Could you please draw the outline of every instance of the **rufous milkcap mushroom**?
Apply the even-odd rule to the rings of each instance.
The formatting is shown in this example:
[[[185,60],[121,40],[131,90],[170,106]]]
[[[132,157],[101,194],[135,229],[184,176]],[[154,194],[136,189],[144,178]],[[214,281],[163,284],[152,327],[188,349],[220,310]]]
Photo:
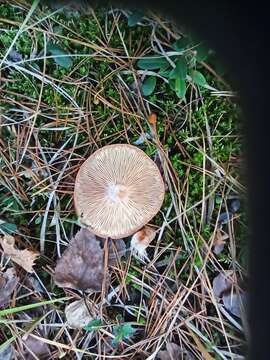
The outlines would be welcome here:
[[[141,150],[134,146],[126,144],[116,144],[105,146],[96,151],[84,162],[80,168],[76,178],[74,193],[75,208],[81,223],[98,236],[105,238],[109,237],[113,239],[130,236],[140,229],[152,219],[160,209],[163,203],[165,190],[164,183],[158,168],[154,162]]]

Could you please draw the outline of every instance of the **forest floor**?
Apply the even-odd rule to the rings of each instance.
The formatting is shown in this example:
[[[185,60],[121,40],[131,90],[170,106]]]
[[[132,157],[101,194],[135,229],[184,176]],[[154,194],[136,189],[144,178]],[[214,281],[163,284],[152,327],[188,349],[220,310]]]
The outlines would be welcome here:
[[[241,306],[246,297],[247,239],[243,149],[241,123],[241,112],[237,103],[237,96],[228,83],[228,75],[219,62],[218,57],[203,41],[156,14],[135,12],[113,8],[90,9],[49,7],[34,1],[32,5],[22,0],[0,1],[0,307],[0,359],[243,359],[246,352],[246,318]],[[63,253],[80,228],[73,201],[75,177],[82,163],[98,148],[115,143],[127,143],[139,147],[158,165],[166,185],[165,199],[160,211],[149,224],[156,230],[156,237],[146,249],[147,258],[141,260],[130,248],[130,237],[110,249],[113,261],[106,264],[107,286],[100,291],[58,286],[54,280],[56,264]],[[85,266],[91,266],[91,247],[88,262]]]

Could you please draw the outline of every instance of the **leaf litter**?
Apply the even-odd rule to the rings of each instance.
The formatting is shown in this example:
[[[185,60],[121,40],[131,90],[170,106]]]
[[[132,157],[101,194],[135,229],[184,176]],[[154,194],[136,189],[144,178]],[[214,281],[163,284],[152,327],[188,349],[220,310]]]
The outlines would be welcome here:
[[[54,278],[56,285],[63,287],[71,288],[77,290],[98,292],[102,290],[102,285],[104,277],[104,249],[105,243],[104,239],[99,239],[91,232],[85,228],[81,228],[71,241],[69,247],[64,252],[61,258],[57,261]],[[122,239],[114,240],[108,240],[108,265],[111,266],[115,265],[120,258],[126,254],[126,247],[125,243]]]
[[[15,289],[18,283],[19,279],[16,274],[16,270],[12,268],[8,268],[4,273],[0,273],[0,307],[4,307],[5,306],[9,303],[11,295]]]
[[[230,270],[229,270],[218,274],[213,280],[213,292],[215,296],[215,297],[220,298],[222,297],[223,293],[232,287],[234,281],[236,281],[234,271]]]
[[[229,235],[227,233],[223,232],[219,229],[218,228],[216,232],[215,232],[213,244],[214,246],[213,252],[217,255],[219,255],[223,250],[226,243],[226,241],[229,237]]]
[[[151,227],[150,226],[146,226],[141,229],[141,230],[137,232],[132,236],[131,243],[131,249],[135,255],[142,259],[147,257],[146,249],[149,245],[154,239],[156,235],[156,231]]]
[[[194,358],[191,354],[191,353],[182,348],[178,345],[172,342],[168,342],[166,345],[166,350],[160,350],[157,355],[158,359],[163,360],[176,360],[180,359],[187,360],[193,360]]]
[[[178,225],[174,227],[174,223],[171,220],[173,216],[164,219],[164,223],[166,224],[164,234],[160,240],[160,245],[158,253],[158,257],[161,257],[160,261],[164,261],[169,268],[163,274],[163,267],[159,268],[157,273],[153,266],[150,270],[147,268],[143,268],[143,273],[140,273],[141,270],[138,265],[136,259],[131,259],[129,263],[124,262],[124,266],[118,269],[112,269],[115,271],[113,275],[114,277],[114,283],[110,286],[112,286],[116,296],[115,295],[116,300],[115,303],[112,303],[114,309],[104,307],[105,313],[109,320],[111,320],[115,317],[110,312],[111,310],[115,310],[116,306],[120,309],[124,309],[138,311],[139,309],[138,319],[142,320],[146,320],[147,324],[145,328],[145,331],[140,331],[141,334],[145,334],[146,336],[143,335],[143,339],[139,334],[138,337],[138,344],[134,345],[129,349],[124,349],[125,344],[121,344],[122,346],[118,348],[124,351],[124,357],[133,357],[133,353],[136,358],[144,358],[144,355],[149,356],[152,351],[152,345],[148,346],[148,340],[154,338],[158,339],[159,333],[160,331],[164,332],[160,324],[155,323],[155,318],[158,321],[163,312],[167,313],[167,302],[168,298],[166,294],[168,294],[163,291],[163,287],[167,292],[165,282],[161,284],[161,280],[163,276],[172,279],[171,282],[173,282],[176,278],[175,285],[175,289],[177,290],[179,286],[178,283],[178,279],[183,276],[183,280],[184,282],[184,277],[188,272],[193,273],[193,267],[192,269],[193,260],[194,259],[190,258],[191,262],[185,258],[185,253],[181,250],[179,254],[175,257],[175,261],[171,261],[170,259],[174,259],[174,255],[176,245],[177,246],[177,252],[179,244],[178,241],[179,237],[180,239],[179,241],[182,246],[181,236],[178,232]],[[72,331],[70,334],[68,329],[64,328],[65,331],[63,331],[63,328],[59,322],[55,318],[53,313],[52,319],[46,319],[42,325],[49,329],[50,335],[49,335],[51,340],[52,338],[55,342],[55,348],[57,348],[57,342],[61,343],[64,339],[67,343],[70,341],[70,345],[74,348],[78,348],[82,351],[90,346],[91,346],[91,351],[102,353],[106,354],[107,350],[103,352],[103,348],[105,347],[104,342],[110,341],[112,339],[112,335],[108,336],[104,335],[103,332],[99,335],[103,335],[98,338],[98,351],[93,343],[89,344],[88,340],[82,338],[86,335],[84,332],[80,332],[77,338],[78,331],[73,333],[77,335],[71,338],[73,339],[68,339],[66,335],[70,335],[72,335]],[[194,313],[194,310],[200,314],[201,306],[200,298],[198,298],[198,309],[191,308],[187,302],[181,306],[181,318],[175,318],[175,328],[176,330],[172,330],[170,336],[174,337],[177,343],[179,342],[176,339],[179,335],[181,347],[177,345],[172,343],[171,348],[168,342],[167,345],[167,354],[171,360],[170,352],[173,354],[173,358],[178,359],[191,359],[187,353],[184,353],[183,347],[183,343],[185,344],[186,337],[186,333],[185,324],[182,324],[183,320],[182,316],[183,314],[185,318],[186,310],[188,310],[187,315],[190,311],[190,316],[195,316],[194,321],[199,328],[205,326],[205,322],[204,317],[196,316],[196,313]],[[96,279],[94,279],[94,274],[93,277],[92,282],[96,282],[100,284],[104,281],[104,274],[107,270],[107,268],[104,272],[104,253],[108,254],[108,266],[113,266],[117,265],[122,256],[125,256],[126,252],[126,243],[122,240],[118,240],[114,241],[108,240],[106,241],[95,238],[98,245],[96,245],[96,249],[101,249],[103,256],[99,258],[96,265],[97,269],[103,268],[103,273],[101,271],[96,274]],[[72,64],[72,58],[77,64],[77,59],[75,58],[77,50],[74,53],[74,49],[72,45],[67,43],[61,43],[57,38],[53,40],[55,41],[57,40],[57,48],[52,51],[48,51],[48,54],[54,55],[52,59],[48,61],[48,65],[47,71],[50,66],[57,71],[65,73],[63,69],[69,69]],[[171,130],[170,125],[171,119],[174,123],[176,122],[172,120],[178,118],[181,119],[179,127],[182,123],[182,118],[187,118],[188,112],[186,112],[186,106],[178,105],[177,103],[177,118],[175,118],[176,113],[170,111],[170,109],[166,110],[166,115],[168,112],[168,119],[164,119],[164,124],[156,124],[156,116],[153,117],[153,122],[150,114],[149,122],[155,130],[162,134],[160,141],[161,150],[167,151],[164,145],[167,140],[169,133],[174,131],[175,127]],[[168,175],[166,170],[166,177],[167,181],[165,181],[164,173],[164,169],[167,169],[161,161],[159,157],[159,151],[152,150],[153,144],[155,142],[149,142],[142,136],[137,139],[137,137],[143,131],[147,131],[143,126],[143,129],[136,128],[135,133],[131,133],[130,142],[137,140],[137,145],[144,145],[147,149],[147,150],[151,151],[152,156],[156,154],[157,156],[157,164],[159,167],[165,182],[165,186],[169,189],[168,184],[171,190],[171,185],[174,185],[174,179],[171,179]],[[71,289],[73,284],[75,289],[81,290],[79,284],[86,282],[86,281],[81,275],[81,279],[79,276],[81,274],[77,274],[77,278],[74,274],[78,269],[78,267],[74,269],[74,272],[68,275],[68,279],[65,279],[64,275],[62,274],[60,277],[60,280],[64,281],[68,280],[71,284]],[[220,347],[220,337],[222,340],[227,331],[233,330],[231,326],[229,326],[227,322],[224,322],[225,331],[218,329],[219,333],[216,332],[217,326],[213,329],[215,335],[222,335],[216,337],[217,341],[216,345],[217,349],[215,355],[218,356],[218,351],[220,350],[223,352],[224,347],[222,346],[225,344],[221,343],[222,347]],[[240,204],[236,203],[229,208],[230,213],[224,213],[223,212],[219,222],[223,225],[234,219],[232,216],[235,212],[239,210],[239,205]],[[181,228],[180,234],[186,231],[186,226],[190,219],[188,214],[186,210],[188,207],[185,203],[183,209],[178,209],[177,202],[174,205],[176,212],[175,216],[178,216],[178,214],[185,214],[183,217],[183,228]],[[184,185],[183,190],[183,194],[178,188],[177,183],[175,189],[171,193],[171,197],[173,201],[175,195],[175,199],[182,203],[182,195],[186,193],[189,194],[189,190],[188,187],[185,191],[185,180],[183,175],[183,180],[182,184]],[[52,105],[46,100],[42,99],[42,104],[40,110],[47,111],[46,108],[53,112],[51,115],[52,118],[57,117],[56,123],[58,123],[58,116],[60,120],[63,115],[62,113],[58,114],[58,112],[54,117],[54,104]],[[40,277],[42,285],[44,281],[44,290],[48,289],[48,293],[51,293],[51,295],[56,295],[53,293],[54,289],[51,289],[51,282],[47,282],[43,277],[43,272],[40,268],[37,276],[41,276]],[[219,301],[223,301],[225,307],[229,306],[226,302],[226,297],[224,296],[231,294],[231,290],[228,294],[224,288],[229,284],[224,284],[223,289],[219,289]],[[102,145],[106,141],[106,137],[103,141],[102,135],[103,130],[99,128],[99,124],[96,131],[99,136],[94,136],[91,140],[93,143],[96,142],[99,144],[100,140]],[[2,227],[0,225],[0,231],[9,232],[16,230],[16,225],[12,224],[3,224]],[[144,284],[148,285],[150,295],[152,292],[154,295],[152,300],[151,298],[151,303],[148,304],[148,300],[146,300],[144,294],[143,296],[144,290]],[[107,59],[108,55],[108,51],[112,53],[109,55],[113,55],[113,58],[119,56],[114,54],[114,49],[109,49],[106,45],[106,56],[102,56],[102,52],[105,48],[103,50],[101,45],[100,48],[100,52],[98,56],[102,59]],[[225,243],[221,243],[227,239],[217,239],[217,244],[214,244],[214,252],[222,251],[224,244]],[[210,276],[212,275],[212,271],[214,271],[223,267],[223,256],[222,259],[216,259],[214,260],[220,262],[220,267],[214,267],[214,270],[211,265],[208,268],[208,263],[206,263],[206,268],[210,270],[209,275]],[[42,173],[42,163],[39,160],[37,163],[37,172],[40,179],[45,178],[49,176],[43,176],[46,173]],[[88,263],[80,253],[80,257],[78,254],[78,258],[80,258],[84,267],[89,271],[88,267],[91,267],[93,262],[89,261]],[[68,306],[70,305],[70,309],[77,304],[81,304],[81,311],[85,310],[83,306],[83,300],[74,301],[70,304],[66,307],[66,313],[68,310]],[[54,143],[53,147],[57,148],[58,142],[49,141],[48,145],[41,144],[41,148],[45,151],[47,157],[47,147]],[[97,305],[95,302],[100,300],[100,295],[92,294],[86,301],[91,303],[93,301]],[[88,331],[93,331],[90,329],[99,328],[99,320],[91,320],[89,324],[91,324]],[[232,341],[230,338],[231,348],[233,355],[236,359],[236,355],[238,344],[235,346],[236,341]],[[135,300],[129,301],[127,306],[126,301],[133,294],[130,289],[136,289],[138,296]],[[18,138],[23,137],[24,133],[19,131],[21,126],[21,125],[17,126],[15,123],[14,131],[17,132]],[[26,284],[26,288],[29,287],[30,289],[34,288],[34,291],[41,292],[41,289],[37,283],[32,286],[28,286],[24,281],[23,285]],[[94,97],[96,94],[96,89],[93,90],[89,88],[87,84],[83,86],[85,86],[86,91]],[[133,115],[133,111],[135,116],[137,116],[137,107],[135,111],[127,105],[125,111],[127,110],[129,115]],[[67,185],[59,188],[62,190],[64,190],[63,193],[64,194],[67,194],[68,197],[71,192]],[[159,29],[158,31],[159,25],[154,29],[154,36],[157,40],[158,45],[159,43]],[[72,122],[74,117],[75,129],[77,125],[77,118],[72,113],[73,109],[70,113],[70,116],[72,116],[72,121],[68,116],[68,121]],[[212,321],[210,317],[207,321],[209,321],[209,333],[204,336],[208,338],[212,331]],[[172,150],[173,155],[175,150],[173,146],[174,140],[171,147],[169,143],[169,145],[168,160],[171,160],[171,155],[170,151]],[[41,350],[41,354],[36,354],[36,358],[42,358],[43,356],[46,358],[51,358],[49,353],[46,356],[46,350],[44,356]],[[192,343],[191,339],[188,339],[189,348],[194,348],[196,353],[196,343]],[[57,191],[57,199],[59,197],[60,204],[63,198],[65,203],[65,195],[62,197],[62,193]],[[180,168],[181,165],[181,172],[185,170],[185,164],[181,164],[179,165],[176,161],[175,163],[175,167]],[[173,247],[168,249],[166,248],[167,244],[167,241],[171,241],[169,240],[173,240]],[[155,295],[158,296],[162,295],[162,303],[158,303],[155,299]],[[169,312],[166,316],[166,322],[170,323],[172,319]],[[68,212],[68,219],[73,210],[72,207],[64,209]],[[168,39],[167,38],[166,42],[168,46],[171,41],[171,39],[169,31],[167,35]],[[182,352],[180,353],[176,353],[177,355],[170,349],[175,347]],[[53,243],[54,237],[53,239],[54,233],[54,229],[48,229],[50,233],[47,235],[53,234],[52,239],[50,239]],[[151,241],[149,242],[142,251],[143,255],[147,255],[146,250]],[[194,99],[188,97],[188,91],[186,94],[187,99],[187,103],[191,103]],[[53,248],[53,254],[55,254],[53,246],[50,249],[48,245],[48,255],[52,255],[51,251]],[[165,67],[161,67],[160,70],[164,70],[169,66],[170,69],[170,64],[166,61]],[[72,150],[76,156],[77,154],[77,147],[74,144]],[[102,96],[97,98],[98,102],[103,104],[104,100]],[[70,350],[75,352],[74,357],[80,358],[80,353],[76,351]],[[115,18],[114,24],[116,25],[115,29],[118,29],[118,18]],[[66,79],[68,81],[73,80],[71,72]],[[137,56],[142,57],[139,55],[145,56],[144,52],[138,51]],[[28,96],[29,100],[29,110],[31,110],[32,105],[30,99],[32,98]],[[104,81],[104,93],[105,95],[107,90],[106,85],[106,81]],[[191,291],[193,292],[189,285],[187,283],[186,291]],[[138,83],[135,89],[140,88],[140,79],[137,79]],[[68,236],[70,230],[69,225],[65,223],[64,225],[67,226],[68,231],[66,232]],[[93,287],[99,288],[102,286],[96,284],[92,285],[91,291]],[[132,116],[126,116],[125,120],[127,123]],[[196,216],[197,206],[195,206],[194,211],[195,211],[194,215],[192,210],[193,217]],[[84,124],[82,121],[80,130],[84,131]],[[49,220],[52,220],[51,225],[54,219],[51,219],[50,214],[48,217],[48,224],[50,223]],[[113,42],[114,42],[114,38],[115,34],[113,34],[113,28],[111,34]],[[140,330],[144,330],[144,324],[142,321]],[[147,16],[144,20],[145,24],[149,23]],[[47,80],[48,73],[44,73],[44,79]],[[33,105],[34,107],[34,111],[37,111],[36,107],[36,103],[34,101]],[[160,102],[160,107],[163,112],[163,104],[164,103]],[[40,215],[44,209],[41,204],[40,209]],[[192,244],[188,244],[189,249],[187,250],[192,250]],[[178,331],[178,327],[179,323],[182,328],[181,331]],[[146,101],[147,111],[150,110],[148,105],[148,101]],[[33,125],[29,122],[26,123],[26,129],[29,125]],[[39,193],[37,197],[40,195],[43,195],[42,192],[43,189],[40,187],[41,194]],[[93,120],[94,126],[96,126],[95,119],[94,121],[95,116],[94,114]],[[69,352],[67,356],[73,357],[73,354]],[[109,328],[115,329],[115,325],[109,326]],[[90,257],[92,256],[93,252],[91,252],[87,255]],[[36,294],[41,298],[44,296],[41,294]],[[190,181],[190,189],[192,190],[193,187]],[[43,51],[38,55],[43,57]],[[14,61],[16,61],[15,57],[19,54],[14,54]],[[196,139],[196,133],[194,130],[194,139]],[[38,228],[39,222],[35,222],[37,228]],[[170,269],[171,263],[175,269]],[[117,10],[111,10],[115,12],[113,16],[115,16]],[[26,207],[26,211],[33,209]],[[178,219],[182,222],[182,217],[178,217]],[[180,262],[181,269],[179,269],[178,262]],[[216,317],[213,317],[215,322],[217,325]],[[163,40],[160,44],[160,46],[163,47]],[[96,109],[93,105],[95,115],[96,114]],[[10,164],[13,160],[10,155]],[[90,114],[92,118],[92,110],[90,109]],[[151,24],[156,24],[152,19]],[[77,250],[75,250],[79,253],[78,248],[81,246],[77,246]],[[191,134],[187,131],[187,137]],[[78,149],[80,149],[80,143],[78,143]],[[31,153],[31,147],[29,147],[29,153]],[[70,171],[70,167],[68,165],[67,170]],[[20,230],[24,229],[20,224]],[[127,280],[127,290],[126,287],[125,280]],[[82,154],[79,150],[80,159]],[[113,356],[118,355],[117,353],[113,353]],[[150,64],[152,67],[157,65],[153,64]],[[112,142],[114,141],[113,134],[112,135]],[[182,133],[180,139],[179,141],[182,141]],[[56,325],[56,332],[54,329],[54,325]],[[104,25],[100,22],[101,28]],[[156,225],[159,225],[159,222],[155,222]],[[196,294],[193,295],[196,301]],[[68,315],[66,315],[67,321],[68,324]],[[91,24],[91,19],[89,19],[89,24]],[[80,34],[79,27],[78,28],[78,34]],[[70,49],[67,53],[65,49]],[[183,141],[184,141],[186,136],[183,136]],[[17,197],[21,200],[21,195]],[[218,244],[218,240],[220,240],[221,244]],[[227,262],[224,262],[225,266],[227,266]],[[143,274],[143,278],[141,281],[141,275]],[[107,324],[103,324],[107,327],[108,322],[106,321]],[[58,325],[60,330],[58,335]],[[59,108],[62,106],[60,101]],[[71,58],[70,53],[73,53],[72,57]],[[194,140],[191,137],[190,142]],[[36,208],[35,206],[34,211],[37,212]],[[72,258],[72,254],[70,254],[70,259]],[[120,86],[120,94],[122,90]],[[134,101],[135,104],[138,105],[137,102]],[[186,130],[184,126],[182,130]],[[151,131],[151,137],[153,132],[155,131]],[[148,149],[148,145],[152,147]],[[56,174],[52,173],[52,177]],[[28,182],[27,186],[31,186]],[[69,281],[71,277],[73,281]],[[198,285],[194,283],[194,287]],[[33,340],[36,338],[31,336]],[[99,73],[98,68],[96,73]],[[42,219],[41,214],[39,219]],[[85,284],[86,287],[90,284]],[[98,21],[100,21],[99,16],[98,17]],[[207,95],[205,99],[207,102]],[[229,304],[233,302],[232,299]],[[177,306],[175,306],[176,310],[177,312]],[[58,27],[62,30],[61,26]],[[117,117],[117,108],[116,111],[116,115]],[[18,299],[19,299],[21,294],[20,293]],[[72,36],[76,34],[74,32]],[[154,59],[155,61],[158,60],[159,59]],[[104,63],[101,60],[100,63]],[[75,71],[74,74],[78,74]],[[122,104],[121,106],[121,112],[122,110]],[[32,114],[29,112],[29,116]],[[16,121],[17,119],[17,113],[16,115]],[[29,139],[32,140],[29,135]],[[213,141],[213,142],[215,146],[215,141]],[[33,186],[36,183],[32,183]],[[170,195],[168,191],[167,195]],[[188,199],[188,195],[185,197]],[[194,219],[195,223],[196,223],[196,219]],[[227,281],[223,279],[225,283]],[[217,288],[215,292],[218,292]],[[98,323],[92,323],[96,321]],[[159,322],[162,324],[165,322]],[[131,351],[133,352],[129,353],[130,349]],[[34,358],[32,355],[30,358]],[[77,86],[77,80],[76,83],[76,88]],[[8,172],[7,170],[7,174],[10,175]],[[196,224],[195,225],[195,231],[196,229]],[[28,358],[29,353],[26,357]],[[168,25],[166,23],[166,28]],[[177,38],[179,36],[176,36],[176,40]],[[161,52],[163,50],[161,47]],[[81,51],[79,49],[79,54]],[[146,54],[150,55],[148,52]],[[111,65],[116,65],[115,63]],[[81,85],[79,83],[79,88]],[[157,93],[157,98],[159,95]],[[178,114],[178,109],[180,111]],[[181,129],[180,127],[177,131]],[[90,135],[87,133],[88,137]],[[63,133],[63,138],[65,136]],[[122,142],[122,140],[124,139],[120,138]],[[181,267],[183,263],[183,268]],[[62,269],[64,274],[64,269]],[[146,314],[145,317],[144,310]],[[125,320],[127,320],[125,315]],[[221,318],[220,322],[223,320]],[[81,325],[79,323],[79,328]],[[122,35],[125,37],[125,34]],[[58,80],[62,81],[59,78]],[[126,127],[129,129],[129,126]],[[94,241],[92,242],[97,244]],[[54,258],[51,259],[54,261]],[[44,275],[47,275],[46,272]],[[20,324],[17,326],[20,327]],[[63,83],[63,87],[65,86]],[[164,97],[164,101],[166,100]],[[45,104],[45,108],[43,107]],[[207,109],[207,105],[205,108]],[[66,113],[64,116],[66,117]],[[34,130],[35,128],[33,124]],[[195,141],[199,140],[199,138]],[[28,143],[32,144],[32,142]],[[192,198],[191,196],[191,200],[193,200]],[[153,261],[154,267],[155,265]],[[231,312],[233,313],[233,309]],[[102,320],[104,319],[102,316]],[[73,323],[69,321],[71,324]],[[77,323],[75,327],[78,325]],[[121,330],[119,333],[121,334]],[[104,341],[104,339],[108,339],[106,340]],[[163,24],[163,22],[160,23]],[[119,48],[120,51],[120,45]],[[161,56],[158,57],[161,58]],[[84,89],[81,90],[84,91]],[[121,99],[122,102],[122,96]],[[10,149],[13,150],[13,148]],[[63,231],[64,234],[64,228]],[[62,230],[61,233],[62,236]],[[220,248],[217,247],[220,246]],[[226,280],[229,281],[229,279]],[[76,313],[76,311],[73,312]],[[224,352],[225,355],[225,349]],[[158,20],[161,21],[163,20]],[[109,24],[108,29],[109,29]],[[74,38],[75,40],[75,35]],[[58,46],[59,43],[59,48]],[[117,47],[118,49],[118,44]],[[169,88],[168,91],[169,93]],[[98,115],[98,110],[97,113]],[[129,137],[129,132],[128,135]],[[5,142],[4,145],[5,147]],[[58,172],[58,167],[57,170]],[[207,180],[206,183],[207,185]],[[230,186],[230,181],[229,184]],[[45,196],[45,191],[44,194]],[[174,209],[172,212],[173,213]],[[66,226],[65,229],[66,231]],[[30,234],[33,235],[35,234]],[[106,248],[105,246],[106,243]],[[182,258],[183,255],[183,260]],[[102,262],[101,260],[102,257]],[[31,316],[32,318],[32,313]],[[207,326],[208,328],[208,323]],[[183,333],[182,331],[183,328]],[[1,334],[2,336],[2,331]],[[136,345],[136,350],[135,348]],[[152,99],[151,100],[152,103]]]
[[[55,283],[60,287],[65,287],[77,290],[89,291],[101,291],[104,275],[103,256],[103,252],[98,241],[97,241],[96,236],[86,229],[82,228],[71,241],[69,247],[64,252],[61,258],[57,262],[55,270],[54,279]]]
[[[85,301],[83,299],[76,301],[75,301],[69,304],[65,307],[65,314],[68,326],[72,328],[78,328],[80,329],[86,327],[93,319],[93,318],[90,314],[89,310],[86,305]]]
[[[241,318],[244,313],[246,307],[247,299],[248,295],[246,291],[236,291],[237,280],[235,272],[233,270],[229,270],[219,274],[213,279],[213,292],[217,299],[222,300],[224,307],[232,314],[237,317]]]
[[[51,358],[51,352],[48,344],[39,339],[38,339],[30,335],[23,341],[24,346],[24,350],[23,354],[25,359],[28,360],[35,360],[37,359],[42,360],[46,360]]]
[[[38,253],[32,251],[27,249],[21,250],[15,248],[15,239],[13,236],[9,235],[4,235],[6,236],[0,237],[0,243],[3,249],[5,255],[11,258],[12,262],[13,261],[20,266],[26,271],[30,273],[34,271],[33,268],[34,265],[36,260],[39,255]]]

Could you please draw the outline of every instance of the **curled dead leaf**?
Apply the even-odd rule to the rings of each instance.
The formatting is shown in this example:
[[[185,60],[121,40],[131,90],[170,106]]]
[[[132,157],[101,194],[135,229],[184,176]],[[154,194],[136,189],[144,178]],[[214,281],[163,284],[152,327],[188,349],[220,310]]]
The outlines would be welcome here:
[[[40,339],[38,339],[30,334],[27,338],[27,339],[23,341],[24,347],[24,358],[27,360],[36,360],[37,358],[40,360],[46,360],[50,358],[51,354],[50,348],[49,348],[48,344],[47,344]]]
[[[92,234],[89,230],[82,228],[75,236],[72,240],[68,248],[64,252],[61,258],[57,261],[54,278],[55,283],[60,287],[67,287],[78,290],[84,290],[101,291],[104,274],[104,268],[103,251],[100,246],[100,244],[97,240],[94,234]]]
[[[180,359],[187,360],[193,360],[194,358],[191,354],[191,353],[182,348],[178,345],[174,343],[170,342],[169,341],[166,345],[166,350],[163,350],[159,351],[157,355],[160,360],[176,360]]]
[[[216,276],[213,281],[213,292],[216,298],[222,299],[225,308],[232,314],[238,317],[242,317],[246,306],[247,298],[247,293],[242,291],[236,291],[236,287],[232,286],[237,284],[237,280],[235,272],[231,270],[229,270]]]
[[[231,289],[233,282],[236,280],[235,277],[234,271],[230,270],[219,274],[213,279],[213,292],[216,298],[221,298],[223,293],[228,290]]]
[[[14,237],[9,235],[4,235],[6,236],[0,237],[0,243],[3,249],[5,255],[10,257],[12,261],[13,261],[20,266],[25,270],[30,273],[33,272],[33,267],[36,260],[39,255],[39,254],[27,249],[21,250],[19,250],[14,247],[15,243],[15,239]]]
[[[223,251],[226,241],[229,237],[229,235],[223,232],[219,229],[218,228],[216,232],[215,232],[213,244],[214,246],[213,252],[217,255],[218,255]]]
[[[131,243],[131,248],[134,253],[140,258],[147,258],[146,249],[149,245],[154,239],[155,238],[156,232],[153,228],[149,226],[144,226],[141,230],[137,232],[132,236]]]
[[[4,273],[0,273],[0,307],[4,307],[5,306],[9,303],[12,292],[14,291],[19,280],[14,269],[12,268],[8,268]]]
[[[75,301],[66,306],[65,311],[66,318],[67,320],[67,324],[72,328],[78,328],[80,329],[85,327],[89,322],[93,320],[93,318],[90,314],[88,309],[83,299],[81,300]]]
[[[247,295],[244,291],[244,293],[238,293],[234,292],[228,291],[224,293],[223,292],[222,300],[225,308],[232,314],[240,318],[241,318],[245,311],[246,305]]]

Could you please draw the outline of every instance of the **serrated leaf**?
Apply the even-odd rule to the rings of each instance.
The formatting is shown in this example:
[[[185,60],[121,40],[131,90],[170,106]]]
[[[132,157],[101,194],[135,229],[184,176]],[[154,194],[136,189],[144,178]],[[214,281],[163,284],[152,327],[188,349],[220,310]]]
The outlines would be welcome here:
[[[176,62],[176,66],[170,73],[169,78],[171,79],[175,79],[179,78],[183,80],[185,80],[187,75],[187,65],[186,61],[184,57],[179,57]]]
[[[144,15],[142,11],[138,10],[131,13],[131,14],[128,18],[128,26],[131,27],[135,26],[143,17]]]
[[[54,60],[56,64],[67,69],[71,67],[73,63],[72,59],[65,51],[55,44],[51,44],[50,42],[47,47],[47,51],[52,55]]]
[[[149,76],[149,77],[145,79],[142,85],[142,92],[144,96],[148,96],[152,94],[156,86],[156,77],[154,76]]]
[[[3,249],[5,255],[11,258],[12,262],[13,261],[20,266],[25,270],[28,272],[34,272],[33,267],[37,258],[39,254],[27,249],[21,250],[15,248],[15,239],[13,236],[9,235],[4,235],[6,236],[0,237],[0,243]]]
[[[206,84],[207,86],[207,82],[204,76],[201,72],[197,71],[193,71],[195,72],[192,72],[191,76],[193,81],[196,85],[204,87]]]
[[[102,321],[99,319],[95,319],[91,321],[84,327],[84,330],[88,331],[92,331],[97,330],[102,326]]]
[[[156,57],[152,56],[154,57],[146,57],[142,59],[140,59],[137,63],[138,67],[143,70],[152,70],[159,69],[164,66],[168,64],[167,60],[163,57]]]
[[[175,81],[175,89],[176,93],[179,98],[183,98],[185,96],[186,92],[186,84],[184,79],[178,78]]]
[[[124,324],[116,325],[113,327],[113,333],[115,337],[113,341],[113,343],[115,346],[119,344],[118,343],[126,339],[127,340],[134,334],[136,330],[131,326],[133,325],[126,323],[128,324]]]

